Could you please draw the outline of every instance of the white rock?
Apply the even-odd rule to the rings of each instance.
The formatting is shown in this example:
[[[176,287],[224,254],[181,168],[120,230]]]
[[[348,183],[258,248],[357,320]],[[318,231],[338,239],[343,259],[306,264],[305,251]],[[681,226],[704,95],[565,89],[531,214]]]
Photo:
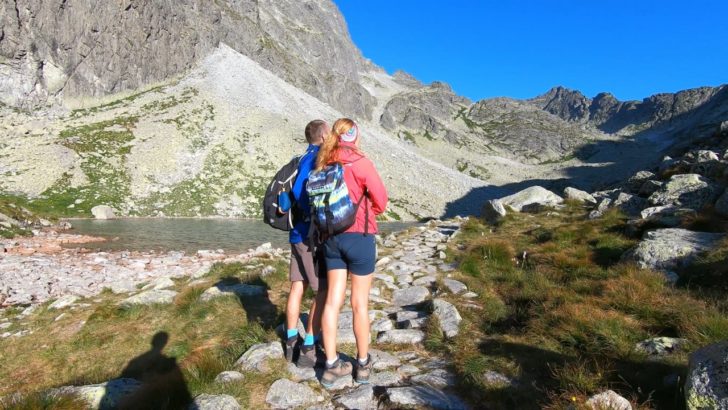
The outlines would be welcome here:
[[[632,410],[632,407],[629,401],[612,390],[607,390],[607,391],[593,396],[588,399],[586,403],[587,406],[594,410]]]
[[[97,219],[112,219],[117,218],[115,214],[114,209],[106,205],[97,205],[91,209],[93,216]]]

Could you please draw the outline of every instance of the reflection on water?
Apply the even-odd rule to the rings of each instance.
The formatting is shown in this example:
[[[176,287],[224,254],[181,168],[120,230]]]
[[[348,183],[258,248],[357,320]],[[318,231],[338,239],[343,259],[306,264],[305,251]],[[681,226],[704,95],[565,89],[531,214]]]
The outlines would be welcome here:
[[[134,219],[100,220],[86,219],[70,221],[74,228],[73,233],[104,237],[108,241],[78,245],[69,245],[109,251],[129,250],[134,251],[168,251],[173,250],[193,253],[201,249],[222,249],[228,252],[241,252],[269,241],[276,247],[287,247],[288,233],[274,229],[258,220],[228,219],[172,219],[140,218]],[[388,222],[379,224],[380,232],[387,233],[403,229],[415,224],[413,223]]]

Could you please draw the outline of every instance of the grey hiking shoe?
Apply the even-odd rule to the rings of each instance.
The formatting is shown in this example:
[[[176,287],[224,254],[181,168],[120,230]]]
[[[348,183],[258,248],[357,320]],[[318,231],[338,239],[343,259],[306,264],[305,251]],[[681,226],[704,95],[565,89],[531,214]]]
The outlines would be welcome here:
[[[337,359],[335,363],[330,367],[327,365],[326,369],[323,374],[321,381],[321,383],[324,387],[329,388],[333,386],[337,380],[348,375],[352,375],[353,368],[352,364],[346,361],[340,360],[342,359]]]
[[[285,353],[286,359],[289,363],[293,362],[294,351],[298,341],[298,336],[293,336],[295,337],[288,338],[285,343]]]
[[[298,368],[313,368],[318,364],[322,362],[322,358],[315,346],[305,346],[305,345],[301,347],[300,352],[297,363]]]
[[[367,357],[367,361],[365,365],[361,365],[357,359],[356,366],[356,371],[355,382],[362,384],[368,384],[373,361],[370,354]]]

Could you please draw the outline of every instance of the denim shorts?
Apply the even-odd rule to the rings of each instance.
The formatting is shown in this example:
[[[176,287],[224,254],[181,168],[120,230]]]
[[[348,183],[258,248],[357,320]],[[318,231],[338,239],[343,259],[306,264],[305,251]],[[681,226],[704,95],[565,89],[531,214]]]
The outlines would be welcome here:
[[[375,269],[377,248],[374,234],[352,233],[343,233],[334,236],[326,240],[324,244],[326,266],[328,270],[339,269],[346,269],[355,275],[364,276],[373,273]]]

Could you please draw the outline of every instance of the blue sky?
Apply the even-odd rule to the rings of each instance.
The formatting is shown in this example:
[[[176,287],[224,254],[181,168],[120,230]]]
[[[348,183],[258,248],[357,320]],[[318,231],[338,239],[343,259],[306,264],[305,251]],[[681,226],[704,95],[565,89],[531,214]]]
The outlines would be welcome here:
[[[455,91],[474,100],[497,96],[528,98],[538,95],[557,85],[580,90],[590,98],[602,91],[612,92],[619,100],[640,99],[659,92],[671,92],[704,85],[716,86],[728,82],[728,1],[724,0],[559,0],[525,1],[447,0],[334,0],[346,18],[352,38],[365,56],[391,73],[398,69],[407,71],[425,83],[440,80],[451,84]]]

